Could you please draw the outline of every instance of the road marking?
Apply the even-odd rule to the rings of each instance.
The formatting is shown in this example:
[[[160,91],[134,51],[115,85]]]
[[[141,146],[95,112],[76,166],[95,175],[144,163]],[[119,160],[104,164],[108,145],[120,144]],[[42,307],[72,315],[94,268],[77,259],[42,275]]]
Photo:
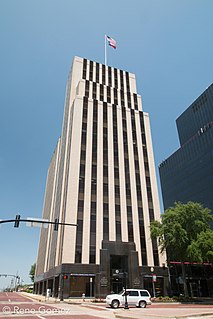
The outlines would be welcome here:
[[[41,319],[45,319],[46,318],[39,315],[36,316]]]

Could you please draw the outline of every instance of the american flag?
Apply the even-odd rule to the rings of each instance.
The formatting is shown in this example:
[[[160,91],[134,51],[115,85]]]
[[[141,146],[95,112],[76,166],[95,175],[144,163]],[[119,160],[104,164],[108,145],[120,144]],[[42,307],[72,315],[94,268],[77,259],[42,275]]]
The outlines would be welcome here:
[[[115,49],[116,49],[116,41],[112,38],[109,36],[106,37],[109,45]]]

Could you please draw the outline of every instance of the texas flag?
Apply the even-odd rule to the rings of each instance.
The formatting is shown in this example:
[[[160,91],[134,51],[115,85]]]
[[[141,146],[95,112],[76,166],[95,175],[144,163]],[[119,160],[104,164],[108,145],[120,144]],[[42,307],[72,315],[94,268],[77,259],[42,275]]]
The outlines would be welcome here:
[[[106,38],[108,42],[109,45],[115,49],[116,49],[116,41],[112,38],[110,36],[106,36]]]

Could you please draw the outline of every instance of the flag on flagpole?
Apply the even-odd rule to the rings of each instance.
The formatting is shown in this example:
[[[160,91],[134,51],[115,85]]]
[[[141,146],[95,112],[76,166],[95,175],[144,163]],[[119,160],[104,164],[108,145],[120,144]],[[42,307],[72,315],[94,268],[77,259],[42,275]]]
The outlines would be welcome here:
[[[117,44],[115,40],[109,36],[106,36],[106,38],[108,42],[109,45],[115,49],[116,49]]]

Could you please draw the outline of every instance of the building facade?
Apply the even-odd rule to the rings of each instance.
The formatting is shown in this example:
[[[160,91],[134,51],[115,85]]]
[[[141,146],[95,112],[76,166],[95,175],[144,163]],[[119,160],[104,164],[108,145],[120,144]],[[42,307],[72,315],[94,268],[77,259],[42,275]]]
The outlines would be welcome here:
[[[126,284],[131,288],[145,287],[152,291],[153,287],[153,274],[155,274],[156,281],[154,289],[164,295],[167,285],[167,271],[165,255],[159,253],[156,240],[150,239],[150,221],[161,219],[150,128],[148,113],[143,112],[141,98],[137,93],[135,75],[131,73],[81,58],[75,56],[68,81],[66,95],[62,133],[52,158],[48,171],[43,213],[43,218],[53,221],[58,220],[65,223],[77,224],[77,226],[59,226],[58,231],[54,231],[54,226],[41,230],[34,289],[36,293],[43,294],[50,288],[53,295],[62,298],[69,297],[90,296],[105,297],[110,291],[119,292]]]
[[[212,190],[213,180],[213,83],[180,115],[180,117],[176,120],[180,143],[180,148],[162,163],[159,168],[163,199],[165,209],[173,205],[176,200],[185,203],[189,201],[199,202],[213,211],[213,194]]]

